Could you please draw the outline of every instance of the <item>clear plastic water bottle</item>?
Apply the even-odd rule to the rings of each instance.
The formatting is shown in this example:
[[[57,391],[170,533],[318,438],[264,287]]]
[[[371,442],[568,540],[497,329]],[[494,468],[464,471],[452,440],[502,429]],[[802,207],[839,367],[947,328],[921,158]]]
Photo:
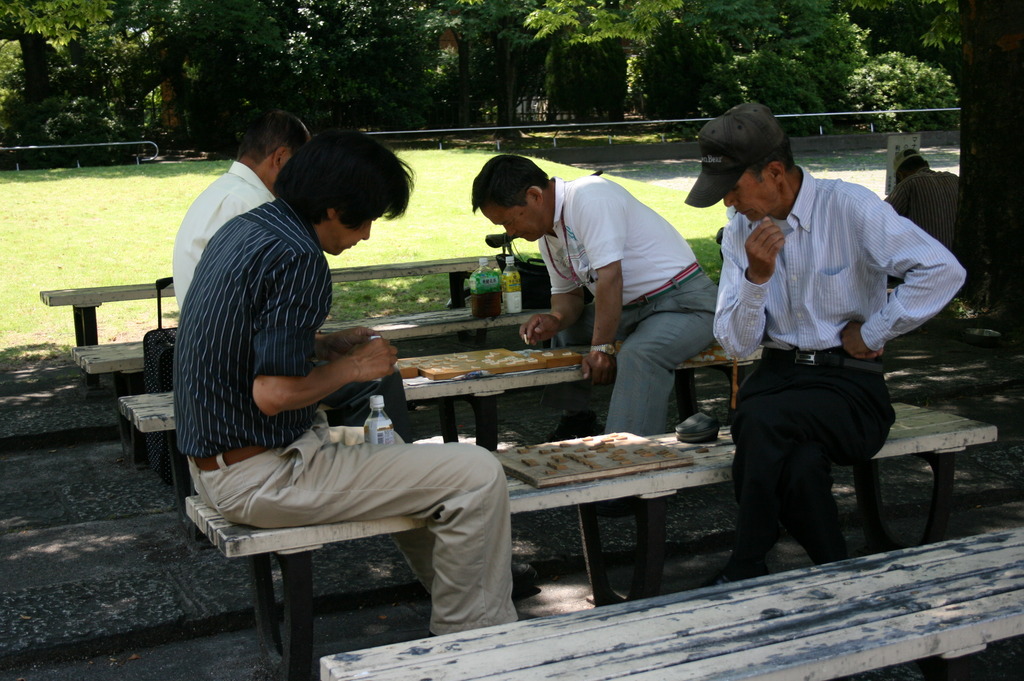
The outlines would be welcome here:
[[[520,313],[522,310],[522,291],[521,276],[514,263],[514,258],[507,259],[505,268],[501,276],[501,283],[502,297],[505,314],[511,314]]]
[[[364,439],[366,443],[382,445],[395,444],[395,431],[391,420],[384,410],[384,399],[382,395],[371,395],[370,400],[370,413],[364,424]]]

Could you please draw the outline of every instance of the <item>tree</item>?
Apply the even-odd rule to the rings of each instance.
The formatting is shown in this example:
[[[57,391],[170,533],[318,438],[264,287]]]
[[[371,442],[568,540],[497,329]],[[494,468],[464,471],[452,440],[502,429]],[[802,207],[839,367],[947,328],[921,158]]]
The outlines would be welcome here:
[[[89,26],[107,20],[111,14],[111,0],[5,0],[0,6],[0,39],[16,40],[20,43],[25,74],[24,101],[31,103],[42,102],[49,94],[48,52],[51,44],[63,47],[76,38]]]
[[[555,41],[548,53],[546,63],[546,88],[550,105],[560,111],[569,111],[579,120],[595,114],[602,115],[611,120],[621,121],[624,117],[624,104],[627,92],[626,73],[628,64],[620,40],[609,39],[599,43],[587,44],[570,44],[565,41]],[[602,87],[594,87],[594,83],[600,83]]]
[[[1024,137],[1020,133],[1024,103],[1024,4],[1017,0],[960,0],[960,26],[964,58],[961,109],[960,203],[954,250],[968,271],[968,279],[962,296],[977,311],[988,311],[1018,328],[1024,320],[1024,270],[1020,265],[1020,255],[1024,250],[1024,171],[1016,160],[1024,156]]]

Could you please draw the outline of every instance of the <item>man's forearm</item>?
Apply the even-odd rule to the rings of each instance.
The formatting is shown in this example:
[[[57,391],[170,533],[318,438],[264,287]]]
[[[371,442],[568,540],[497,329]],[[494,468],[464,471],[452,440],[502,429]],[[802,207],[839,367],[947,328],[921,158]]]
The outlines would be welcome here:
[[[259,375],[254,380],[252,390],[253,398],[258,408],[266,415],[273,416],[281,412],[303,408],[316,404],[346,383],[359,380],[356,369],[351,363],[344,360],[338,360],[314,367],[307,376],[275,376]]]
[[[598,345],[615,342],[622,311],[622,294],[623,286],[621,270],[621,263],[616,262],[598,270],[599,274],[595,296],[595,318],[592,335],[592,345]]]

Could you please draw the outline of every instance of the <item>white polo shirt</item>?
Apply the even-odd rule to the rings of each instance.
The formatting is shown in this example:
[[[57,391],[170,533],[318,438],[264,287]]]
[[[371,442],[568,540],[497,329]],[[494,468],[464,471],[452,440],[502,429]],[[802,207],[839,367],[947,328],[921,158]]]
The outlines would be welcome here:
[[[580,286],[587,286],[593,293],[596,289],[597,269],[621,260],[623,284],[623,305],[661,286],[697,260],[693,251],[679,232],[664,218],[631,195],[626,189],[615,183],[597,176],[587,176],[570,182],[555,177],[555,236],[545,236],[541,251],[548,269],[553,293],[566,293]]]
[[[195,268],[210,238],[229,220],[275,199],[274,195],[248,166],[235,161],[224,175],[216,180],[198,196],[189,208],[180,226],[174,242],[172,267],[175,294],[180,308],[190,285]]]

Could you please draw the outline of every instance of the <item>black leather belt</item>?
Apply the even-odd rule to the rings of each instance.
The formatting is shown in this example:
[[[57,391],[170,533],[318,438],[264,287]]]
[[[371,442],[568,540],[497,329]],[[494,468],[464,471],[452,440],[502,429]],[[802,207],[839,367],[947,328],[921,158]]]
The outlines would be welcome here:
[[[788,360],[798,365],[842,368],[880,374],[884,373],[884,367],[881,360],[864,360],[853,358],[840,348],[813,351],[795,350],[784,350],[767,347],[763,353],[775,360]]]

